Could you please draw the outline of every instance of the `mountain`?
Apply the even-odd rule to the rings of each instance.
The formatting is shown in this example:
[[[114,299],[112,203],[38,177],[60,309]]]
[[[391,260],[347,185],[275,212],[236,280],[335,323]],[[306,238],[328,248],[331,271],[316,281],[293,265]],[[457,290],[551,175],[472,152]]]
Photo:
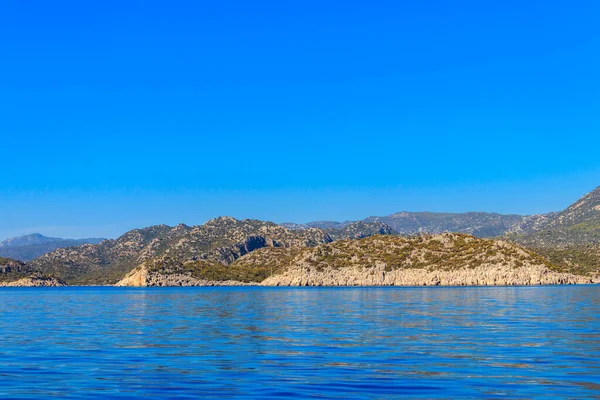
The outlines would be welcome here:
[[[382,222],[388,225],[397,232],[401,234],[414,234],[421,233],[436,234],[446,232],[456,232],[469,234],[479,237],[490,237],[501,236],[513,227],[522,222],[524,216],[514,215],[505,215],[493,213],[476,212],[460,213],[405,212],[401,212],[383,217],[370,217],[363,220],[366,222]]]
[[[422,284],[482,284],[577,283],[600,277],[600,188],[586,195],[562,212],[525,216],[478,213],[451,214],[431,213],[399,213],[384,217],[373,217],[357,222],[316,222],[321,228],[314,228],[307,224],[290,224],[291,229],[269,222],[219,217],[199,226],[178,225],[174,227],[160,225],[130,231],[117,239],[59,249],[43,255],[27,264],[12,264],[11,271],[35,272],[44,276],[53,276],[70,284],[173,285],[223,284],[261,282],[275,274],[282,279],[267,284],[290,284],[297,281],[306,284]],[[495,240],[480,238],[476,236],[495,236]],[[299,279],[306,274],[310,281]],[[460,233],[440,233],[448,230]]]
[[[558,264],[565,265],[575,272],[596,274],[600,273],[600,187],[587,194],[563,211],[542,216],[538,216],[538,220],[532,228],[508,233],[507,237],[515,242],[533,249]]]
[[[323,230],[330,235],[333,240],[348,239],[355,239],[362,238],[374,235],[378,235],[399,234],[395,230],[385,223],[377,221],[373,222],[358,221],[354,222],[345,221],[341,223],[329,221],[323,221],[319,222],[314,222],[306,224],[285,223],[279,224],[291,230],[301,230],[314,228]]]
[[[30,261],[44,254],[60,248],[75,246],[88,243],[93,244],[99,243],[105,239],[98,238],[76,239],[67,239],[48,237],[36,233],[9,239],[0,242],[0,257],[6,257],[23,261]]]
[[[392,235],[398,233],[388,225],[382,222],[369,222],[357,221],[338,228],[323,228],[324,231],[330,235],[333,240],[350,239],[358,239],[376,235]]]
[[[145,262],[127,275],[118,285],[123,286],[186,286],[254,283],[263,285],[304,286],[403,285],[512,285],[582,283],[591,283],[593,278],[566,273],[559,267],[530,251],[519,246],[505,241],[480,239],[467,234],[446,234],[422,236],[409,238],[389,235],[378,235],[360,239],[335,241],[311,247],[263,247],[243,256],[226,266],[217,262],[204,260],[182,262],[169,257]]]
[[[460,213],[407,212],[399,212],[386,216],[372,216],[360,221],[347,221],[343,222],[325,221],[310,222],[305,224],[286,223],[282,224],[290,229],[305,229],[310,227],[328,230],[333,229],[342,230],[357,222],[368,223],[382,223],[389,227],[398,234],[408,235],[421,234],[436,234],[446,232],[456,232],[469,234],[479,237],[492,237],[501,236],[512,230],[524,229],[527,227],[526,218],[532,218],[518,215],[505,215],[493,213],[476,212]]]
[[[315,221],[303,224],[299,224],[291,222],[281,223],[280,225],[292,230],[305,229],[311,228],[326,229],[342,229],[355,221],[335,222],[337,221]]]
[[[115,240],[106,240],[96,245],[87,244],[75,247],[58,249],[35,260],[30,264],[38,271],[56,276],[71,284],[111,284],[116,282],[138,265],[152,259],[173,260],[180,262],[195,261],[217,263],[226,266],[245,254],[262,247],[308,247],[332,241],[331,237],[324,231],[312,228],[293,231],[274,223],[255,220],[239,220],[229,217],[219,217],[199,226],[179,225],[175,227],[160,225],[130,231]]]

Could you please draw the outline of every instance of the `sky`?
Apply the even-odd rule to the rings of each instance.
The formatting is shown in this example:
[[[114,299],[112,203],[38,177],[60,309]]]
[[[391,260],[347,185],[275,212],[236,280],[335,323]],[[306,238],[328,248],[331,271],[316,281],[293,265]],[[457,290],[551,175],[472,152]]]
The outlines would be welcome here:
[[[600,1],[356,1],[106,1],[98,2],[5,0],[0,6],[0,231],[0,239],[34,232],[63,237],[116,237],[130,229],[157,224],[199,224],[220,215],[278,221],[351,220],[403,211],[481,211],[528,214],[560,210],[600,184],[600,24]]]

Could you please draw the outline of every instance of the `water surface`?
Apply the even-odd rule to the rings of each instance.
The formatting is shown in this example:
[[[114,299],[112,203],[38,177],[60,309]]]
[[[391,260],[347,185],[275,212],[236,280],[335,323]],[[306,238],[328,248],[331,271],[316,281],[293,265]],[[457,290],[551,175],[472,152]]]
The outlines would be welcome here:
[[[75,397],[130,398],[134,397],[213,398],[387,398],[412,396],[418,398],[497,397],[600,397],[600,286],[567,286],[563,287],[388,288],[14,288],[0,289],[0,398]]]

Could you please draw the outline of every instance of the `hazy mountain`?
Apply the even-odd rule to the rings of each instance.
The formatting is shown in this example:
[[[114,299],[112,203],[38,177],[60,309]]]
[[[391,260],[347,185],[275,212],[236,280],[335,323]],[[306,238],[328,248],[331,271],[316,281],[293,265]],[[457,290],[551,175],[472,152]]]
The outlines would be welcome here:
[[[388,225],[382,222],[369,222],[357,221],[359,222],[354,222],[339,228],[324,228],[323,230],[329,234],[333,240],[348,239],[358,239],[376,235],[392,235],[398,233]]]
[[[525,217],[517,215],[505,215],[494,213],[475,212],[461,213],[406,212],[400,212],[387,216],[372,216],[360,221],[347,221],[343,222],[327,221],[310,222],[305,224],[286,223],[282,224],[290,229],[305,229],[311,227],[326,229],[343,229],[358,222],[369,223],[382,223],[390,227],[394,232],[405,235],[422,234],[434,234],[446,232],[457,232],[471,234],[477,237],[492,237],[501,236],[512,230],[525,230],[528,226],[526,221],[532,221],[532,217]]]
[[[88,243],[93,244],[99,243],[105,239],[99,238],[73,239],[67,239],[48,237],[42,235],[38,233],[26,235],[5,240],[0,243],[0,257],[6,257],[23,261],[30,261],[44,254],[60,248],[75,246]]]
[[[434,234],[446,232],[457,232],[470,234],[479,237],[488,237],[501,236],[514,226],[522,221],[523,217],[518,215],[505,215],[493,213],[476,212],[460,213],[405,212],[400,212],[384,217],[370,217],[365,219],[366,222],[381,222],[385,223],[401,234],[408,234],[423,233]]]
[[[310,223],[301,224],[290,222],[281,223],[280,225],[284,226],[289,229],[295,230],[300,229],[316,228],[321,229],[342,229],[356,221],[347,221],[343,222],[329,221],[315,221]]]

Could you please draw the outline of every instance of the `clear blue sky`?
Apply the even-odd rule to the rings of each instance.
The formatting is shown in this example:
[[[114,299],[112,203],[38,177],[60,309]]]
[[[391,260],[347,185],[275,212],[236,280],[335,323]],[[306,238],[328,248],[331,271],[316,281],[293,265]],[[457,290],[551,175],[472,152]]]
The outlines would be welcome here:
[[[0,5],[0,120],[2,173],[0,179],[0,238],[36,231],[49,235],[115,237],[129,229],[160,223],[200,223],[219,215],[299,222],[324,219],[343,220],[402,211],[490,211],[527,214],[559,210],[600,184],[600,2],[596,1],[214,1],[6,1]]]

